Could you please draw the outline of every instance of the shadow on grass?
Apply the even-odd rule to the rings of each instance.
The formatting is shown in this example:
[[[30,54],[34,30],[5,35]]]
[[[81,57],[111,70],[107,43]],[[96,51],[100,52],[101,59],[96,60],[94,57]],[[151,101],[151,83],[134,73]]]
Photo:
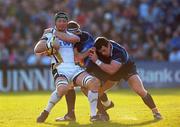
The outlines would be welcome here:
[[[44,124],[53,126],[58,127],[127,127],[131,126],[132,127],[137,127],[146,125],[158,122],[160,120],[148,120],[150,121],[146,121],[139,123],[134,123],[130,124],[132,123],[127,124],[112,122],[111,121],[107,122],[97,122],[90,124],[80,124],[77,122],[70,122],[67,124],[63,124],[66,122],[58,122],[54,123],[46,122]]]

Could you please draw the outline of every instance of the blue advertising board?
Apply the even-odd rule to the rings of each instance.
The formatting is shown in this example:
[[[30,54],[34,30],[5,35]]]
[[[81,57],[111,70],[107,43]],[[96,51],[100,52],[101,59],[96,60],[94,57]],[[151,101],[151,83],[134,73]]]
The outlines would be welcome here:
[[[51,72],[50,67],[46,66],[36,66],[32,67],[12,67],[8,68],[8,67],[0,69],[0,92],[18,91],[22,91],[27,90],[27,91],[42,90],[53,90],[55,89],[54,85],[54,81]],[[161,88],[170,87],[180,87],[180,63],[159,62],[136,62],[138,72],[143,82],[145,87]],[[127,86],[126,84],[125,87]]]
[[[136,63],[138,70],[138,72],[143,81],[144,85],[148,87],[180,87],[180,63],[176,63],[162,62],[138,62]]]

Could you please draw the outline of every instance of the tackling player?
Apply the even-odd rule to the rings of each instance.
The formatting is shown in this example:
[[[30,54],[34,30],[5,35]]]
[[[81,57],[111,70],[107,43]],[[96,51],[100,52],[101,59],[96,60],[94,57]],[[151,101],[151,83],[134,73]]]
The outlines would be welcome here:
[[[112,81],[120,81],[120,79],[122,79],[126,80],[131,88],[141,97],[144,102],[152,111],[153,115],[155,119],[162,119],[162,117],[157,108],[150,94],[145,89],[141,80],[137,72],[135,63],[129,55],[127,51],[120,45],[114,41],[108,39],[104,37],[98,37],[95,41],[94,47],[95,46],[94,52],[91,52],[89,56],[93,62],[92,61],[91,65],[94,70],[93,71],[95,72],[95,76],[100,79],[105,81],[109,80]],[[99,76],[103,74],[107,76]],[[105,78],[103,79],[100,78]]]
[[[89,33],[85,31],[81,31],[80,26],[77,22],[73,21],[70,21],[68,24],[67,30],[72,33],[79,36],[80,38],[80,42],[76,43],[74,47],[75,55],[76,62],[81,64],[82,65],[83,63],[85,68],[88,63],[89,61],[88,57],[89,53],[89,49],[93,47],[94,43],[94,39],[93,38]],[[74,114],[75,100],[75,91],[76,90],[73,89],[69,90],[65,97],[66,97],[66,99],[68,110],[67,114],[63,117],[60,117],[55,120],[58,121],[72,121],[76,120],[75,113]],[[98,107],[97,105],[98,110],[98,114],[101,115],[100,120],[105,121],[109,120],[109,116],[105,110],[103,110],[104,108],[101,103],[102,102],[98,102]],[[107,109],[112,107],[115,105],[112,102],[107,99],[106,101],[110,102],[105,109]],[[82,87],[81,90],[85,93],[83,94],[87,95],[87,91],[86,89]],[[106,96],[105,94],[104,96]]]

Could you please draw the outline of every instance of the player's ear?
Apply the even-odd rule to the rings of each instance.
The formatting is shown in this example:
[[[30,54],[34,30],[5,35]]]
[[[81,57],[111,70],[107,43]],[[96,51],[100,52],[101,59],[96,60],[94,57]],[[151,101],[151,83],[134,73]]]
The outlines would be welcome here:
[[[92,47],[92,50],[95,51],[96,51],[96,47]]]

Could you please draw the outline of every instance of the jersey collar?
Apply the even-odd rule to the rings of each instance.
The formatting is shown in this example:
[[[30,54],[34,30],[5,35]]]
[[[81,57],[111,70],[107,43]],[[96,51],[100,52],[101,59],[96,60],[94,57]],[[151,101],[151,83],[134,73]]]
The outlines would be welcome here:
[[[110,41],[110,52],[111,52],[110,56],[114,55],[113,54],[113,46]]]

